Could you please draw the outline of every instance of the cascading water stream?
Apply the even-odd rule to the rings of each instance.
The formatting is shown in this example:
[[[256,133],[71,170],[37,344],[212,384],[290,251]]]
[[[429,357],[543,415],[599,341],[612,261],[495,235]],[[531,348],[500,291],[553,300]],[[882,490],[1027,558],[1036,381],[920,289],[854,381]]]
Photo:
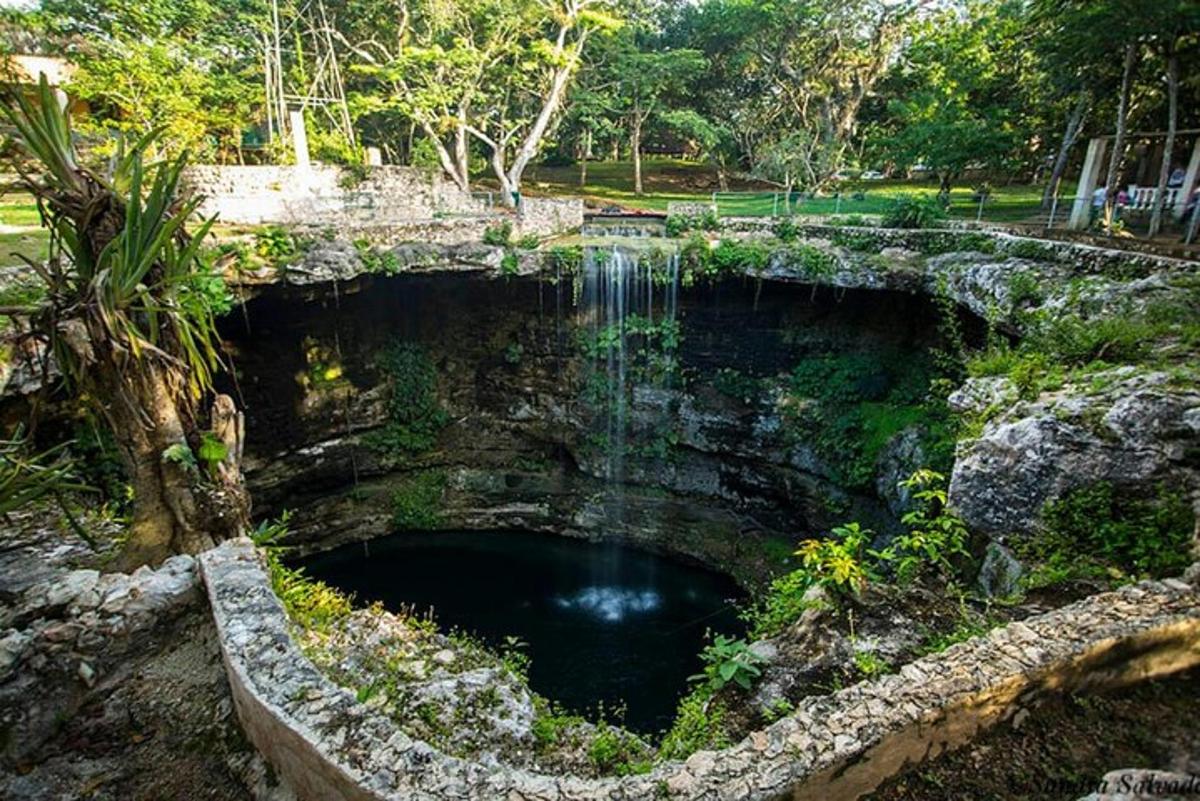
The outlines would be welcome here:
[[[679,274],[679,253],[656,250],[652,254],[619,246],[585,249],[579,305],[581,329],[587,332],[585,350],[591,361],[589,402],[594,412],[594,429],[602,455],[602,468],[608,487],[605,508],[609,530],[624,531],[628,523],[625,500],[626,458],[629,447],[630,405],[636,386],[667,385],[672,371],[649,370],[646,363],[652,342],[660,347],[663,331],[675,331]],[[646,608],[657,596],[652,588],[631,588],[613,587],[621,551],[613,546],[594,570],[597,583],[595,597],[614,621],[621,618],[625,612]],[[674,359],[673,344],[667,357]]]

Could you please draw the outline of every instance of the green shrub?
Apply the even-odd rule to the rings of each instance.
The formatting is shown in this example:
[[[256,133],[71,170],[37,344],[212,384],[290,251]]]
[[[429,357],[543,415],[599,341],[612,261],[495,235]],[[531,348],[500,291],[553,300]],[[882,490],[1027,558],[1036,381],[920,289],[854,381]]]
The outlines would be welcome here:
[[[784,574],[774,579],[764,594],[741,612],[740,616],[748,625],[751,640],[759,640],[776,636],[797,620],[813,604],[805,599],[806,594],[814,584],[813,578],[807,570],[799,569]]]
[[[665,222],[665,233],[667,237],[674,238],[678,238],[691,229],[692,225],[691,219],[685,215],[672,214],[667,216]]]
[[[1057,251],[1051,245],[1030,239],[1020,239],[1007,244],[1005,251],[1010,256],[1038,261],[1053,262],[1058,261]]]
[[[722,702],[712,697],[711,690],[705,685],[699,685],[680,701],[671,727],[664,736],[659,747],[659,758],[665,760],[682,760],[699,750],[715,750],[727,747],[731,742],[725,726],[726,711]]]
[[[508,219],[494,225],[485,228],[482,238],[483,243],[489,245],[505,247],[509,247],[513,229],[512,223]]]
[[[501,275],[509,277],[519,274],[520,264],[519,257],[513,251],[506,251],[501,259],[500,268]]]
[[[1022,270],[1013,272],[1009,277],[1008,288],[1011,303],[1014,308],[1027,304],[1032,305],[1040,305],[1044,299],[1043,292],[1035,274]]]
[[[866,253],[877,253],[881,251],[883,244],[879,236],[871,231],[860,231],[839,229],[832,232],[831,241],[835,244],[855,252]]]
[[[536,250],[540,244],[540,238],[535,234],[532,233],[521,236],[516,243],[516,248],[524,250]]]
[[[581,271],[583,260],[583,249],[580,245],[568,246],[559,246],[552,247],[544,252],[543,263],[546,268],[554,269],[561,273],[573,274]]]
[[[636,741],[630,733],[619,727],[610,725],[602,721],[595,728],[588,751],[589,758],[598,774],[628,775],[647,772],[651,766],[648,761],[640,759],[641,754],[635,745]]]
[[[809,539],[802,542],[796,553],[801,559],[802,569],[815,583],[835,593],[846,595],[857,595],[868,581],[868,571],[864,560],[866,547],[874,533],[863,528],[855,521],[833,529],[829,538],[821,539]]]
[[[1163,576],[1182,570],[1192,561],[1190,552],[1195,523],[1194,513],[1184,493],[1161,486],[1153,499],[1138,498],[1120,491],[1108,482],[1098,482],[1071,491],[1044,506],[1041,517],[1043,535],[1032,553],[1045,559],[1057,552],[1101,559],[1129,574]]]
[[[420,530],[437,528],[441,521],[440,507],[446,480],[443,472],[430,470],[417,473],[405,479],[397,486],[392,495],[393,523],[395,528],[403,530]]]
[[[953,560],[969,557],[966,548],[969,534],[963,520],[949,508],[945,476],[933,470],[919,469],[900,484],[910,492],[913,508],[902,516],[901,522],[907,528],[879,555],[880,561],[894,562],[897,579],[902,583],[911,582],[923,572],[931,571],[947,582],[953,582],[957,576]]]
[[[783,217],[776,221],[773,226],[773,235],[784,242],[794,242],[799,236],[800,228],[792,217]]]
[[[257,230],[254,234],[255,245],[254,250],[257,255],[275,267],[283,267],[292,261],[299,251],[297,243],[290,232],[286,229],[278,226],[267,226]]]
[[[853,658],[856,669],[865,678],[870,679],[891,672],[892,665],[873,651],[855,651]]]
[[[438,401],[436,370],[426,352],[421,346],[413,343],[395,343],[384,350],[379,359],[379,367],[387,378],[389,386],[387,409],[387,421],[382,428],[367,437],[367,444],[379,451],[396,458],[425,451],[432,447],[439,433],[450,420]]]
[[[691,681],[705,681],[716,692],[731,683],[745,690],[751,689],[754,681],[761,675],[760,663],[764,660],[751,650],[745,640],[731,638],[717,634],[713,640],[701,653],[701,658],[704,663],[704,672],[690,677]]]
[[[882,226],[890,228],[913,229],[929,228],[946,218],[946,213],[941,203],[937,198],[926,193],[907,195],[894,199],[882,216]]]
[[[268,549],[266,553],[268,572],[272,588],[279,598],[292,622],[305,629],[320,632],[327,632],[333,625],[349,616],[352,610],[351,598],[321,582],[305,576],[302,569],[287,568],[282,562],[276,550]]]

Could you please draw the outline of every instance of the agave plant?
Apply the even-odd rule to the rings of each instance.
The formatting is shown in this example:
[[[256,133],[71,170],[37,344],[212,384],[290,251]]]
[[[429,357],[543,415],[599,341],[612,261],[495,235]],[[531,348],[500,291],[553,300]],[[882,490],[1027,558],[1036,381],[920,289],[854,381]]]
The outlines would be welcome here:
[[[45,298],[36,308],[0,309],[0,313],[27,315],[31,334],[49,347],[73,394],[91,404],[113,433],[134,489],[134,514],[125,557],[128,565],[156,561],[176,551],[195,551],[244,529],[249,507],[237,463],[240,446],[240,418],[231,399],[211,393],[213,374],[221,365],[212,306],[197,289],[197,278],[208,278],[199,248],[213,221],[203,221],[193,234],[185,229],[200,200],[181,198],[178,185],[187,156],[152,163],[148,156],[160,137],[157,131],[118,151],[110,176],[85,166],[77,155],[69,121],[43,76],[35,103],[18,92],[9,93],[0,109],[16,131],[15,144],[38,169],[29,171],[17,158],[11,159],[25,189],[35,197],[42,221],[51,234],[47,263],[27,262],[45,284]],[[201,415],[210,396],[213,400],[211,430],[202,430]],[[194,470],[202,447],[206,463],[221,462],[221,470]],[[214,461],[214,441],[225,451]]]

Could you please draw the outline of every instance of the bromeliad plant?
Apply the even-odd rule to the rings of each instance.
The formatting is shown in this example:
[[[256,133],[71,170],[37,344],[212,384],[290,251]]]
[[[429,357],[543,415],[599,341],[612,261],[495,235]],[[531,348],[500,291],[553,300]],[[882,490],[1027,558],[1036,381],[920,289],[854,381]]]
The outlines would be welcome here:
[[[73,395],[93,408],[112,433],[134,491],[133,519],[122,560],[126,567],[159,561],[173,552],[194,552],[245,530],[249,504],[240,472],[241,417],[229,396],[213,395],[212,378],[220,363],[214,317],[213,275],[199,252],[212,221],[203,222],[193,235],[184,228],[200,201],[180,197],[179,182],[185,157],[150,164],[147,155],[159,136],[154,131],[129,147],[120,147],[110,176],[84,166],[75,148],[69,120],[43,76],[35,101],[16,91],[6,92],[0,111],[16,131],[9,166],[19,173],[22,186],[36,198],[41,221],[51,234],[47,263],[27,262],[46,287],[45,299],[32,306],[0,308],[0,313],[29,321],[26,336],[38,340],[56,361]]]

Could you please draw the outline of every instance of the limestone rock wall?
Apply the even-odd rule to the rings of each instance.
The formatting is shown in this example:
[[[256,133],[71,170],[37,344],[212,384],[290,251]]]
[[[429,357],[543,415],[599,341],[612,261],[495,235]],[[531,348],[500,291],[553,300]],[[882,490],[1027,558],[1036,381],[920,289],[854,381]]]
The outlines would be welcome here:
[[[248,540],[232,541],[201,556],[201,570],[212,606],[238,715],[248,736],[303,799],[508,799],[518,801],[672,799],[689,800],[860,797],[899,770],[969,741],[978,732],[1034,706],[1049,693],[1120,686],[1200,665],[1200,570],[1192,569],[1189,581],[1174,579],[1127,586],[1009,626],[906,665],[896,674],[854,685],[831,695],[805,698],[791,714],[724,751],[700,751],[683,762],[664,763],[646,775],[594,780],[478,764],[447,756],[403,733],[392,723],[322,676],[291,639],[284,610],[272,592],[260,558]]]

